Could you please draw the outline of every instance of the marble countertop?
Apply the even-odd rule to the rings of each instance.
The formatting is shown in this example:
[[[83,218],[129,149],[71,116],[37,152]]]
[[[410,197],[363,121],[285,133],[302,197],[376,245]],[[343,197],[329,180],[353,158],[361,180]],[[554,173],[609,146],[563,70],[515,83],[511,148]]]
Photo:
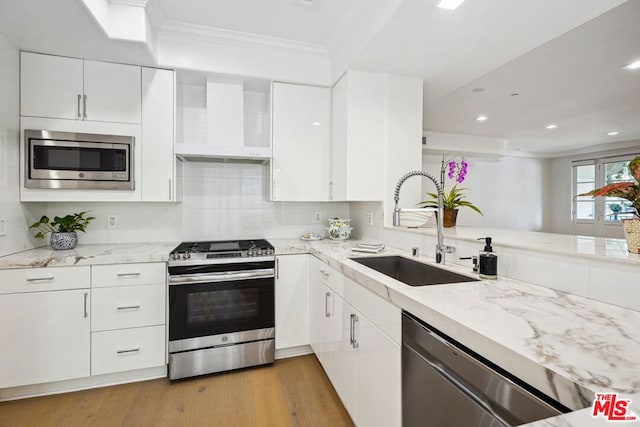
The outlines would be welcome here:
[[[270,239],[278,255],[311,253],[358,283],[397,306],[415,315],[575,411],[566,415],[533,423],[531,427],[567,427],[609,425],[603,418],[593,419],[589,409],[577,410],[591,405],[595,393],[614,391],[631,400],[634,412],[640,415],[640,312],[630,310],[550,289],[506,278],[496,280],[420,287],[410,287],[349,259],[354,256],[350,249],[357,241],[337,242],[330,241],[304,242],[295,239]],[[167,261],[169,252],[177,246],[177,242],[160,243],[79,245],[74,250],[58,251],[45,247],[0,257],[0,269]],[[470,268],[449,264],[444,268],[463,274],[471,275]],[[409,252],[388,247],[382,255],[396,254],[409,257]],[[420,261],[433,265],[433,258],[419,257]],[[478,229],[468,232],[475,237]]]
[[[640,265],[640,254],[629,253],[624,239],[607,238],[516,230],[494,228],[466,227],[458,226],[444,229],[445,238],[453,238],[477,243],[477,236],[492,236],[495,248],[507,247],[539,251],[547,253],[602,259]],[[418,228],[396,227],[385,227],[386,230],[432,235],[436,235],[435,227]]]
[[[410,312],[575,411],[569,414],[535,423],[531,427],[607,425],[603,418],[595,419],[591,417],[590,407],[595,393],[614,391],[631,400],[636,414],[640,414],[640,313],[562,292],[506,278],[490,281],[419,287],[411,287],[348,259],[354,256],[349,248],[356,242],[304,242],[274,240],[278,254],[302,253],[305,249],[358,283],[397,306]],[[468,268],[447,264],[446,269],[464,274],[471,274]],[[388,248],[383,255],[397,254],[410,257],[409,252]],[[432,264],[432,259],[420,256],[420,261]]]
[[[72,266],[81,265],[156,262],[166,262],[170,253],[180,242],[163,242],[161,243],[135,243],[113,244],[80,244],[76,248],[68,250],[53,250],[48,246],[33,249],[5,256],[0,258],[0,269]]]

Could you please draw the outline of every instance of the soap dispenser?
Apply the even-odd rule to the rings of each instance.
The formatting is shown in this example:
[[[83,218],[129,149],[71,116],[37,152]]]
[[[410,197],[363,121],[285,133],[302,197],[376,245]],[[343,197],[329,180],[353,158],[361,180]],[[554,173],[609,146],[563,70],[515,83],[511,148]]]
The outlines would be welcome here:
[[[482,237],[477,240],[485,240],[485,245],[482,251],[480,251],[479,256],[478,265],[479,263],[479,277],[482,279],[497,279],[497,264],[498,258],[493,249],[491,245],[492,241],[492,237]]]

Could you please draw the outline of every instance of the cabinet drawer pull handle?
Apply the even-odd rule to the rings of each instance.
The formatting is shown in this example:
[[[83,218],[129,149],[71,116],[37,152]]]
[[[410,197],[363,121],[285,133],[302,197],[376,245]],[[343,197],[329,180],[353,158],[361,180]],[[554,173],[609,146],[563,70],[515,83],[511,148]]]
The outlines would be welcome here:
[[[87,318],[88,316],[88,297],[89,293],[87,292],[85,292],[84,295],[84,318]]]
[[[139,309],[140,307],[140,305],[134,305],[130,306],[121,306],[117,307],[117,310],[132,310]]]
[[[87,94],[83,95],[83,118],[86,119],[87,117]]]
[[[77,94],[77,117],[79,120],[82,116],[81,115],[81,98],[82,98],[81,94]]]
[[[356,324],[359,320],[356,314],[351,314],[350,317],[351,324],[350,325],[350,343],[354,349],[360,348],[359,347],[359,342],[358,344],[355,334],[356,336]]]
[[[132,273],[117,273],[117,277],[136,277],[140,276],[140,272],[136,272]]]
[[[326,292],[325,295],[325,317],[331,317],[331,315],[328,308],[329,306],[329,304],[330,292]]]
[[[117,350],[117,354],[122,354],[138,352],[140,351],[140,349],[139,347],[137,348],[122,350]]]
[[[29,282],[47,281],[51,281],[55,279],[54,275],[49,277],[31,278],[27,278],[26,281]]]

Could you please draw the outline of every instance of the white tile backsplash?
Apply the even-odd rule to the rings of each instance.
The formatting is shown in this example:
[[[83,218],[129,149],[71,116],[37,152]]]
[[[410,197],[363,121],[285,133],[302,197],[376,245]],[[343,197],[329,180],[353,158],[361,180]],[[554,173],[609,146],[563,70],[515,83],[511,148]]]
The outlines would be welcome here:
[[[89,227],[87,233],[79,235],[79,241],[85,243],[141,242],[197,240],[210,240],[265,237],[270,238],[294,238],[308,232],[325,232],[328,217],[349,217],[349,203],[316,203],[274,202],[268,201],[267,186],[269,177],[267,165],[252,163],[190,162],[184,164],[183,203],[54,203],[42,204],[41,212],[50,215],[60,215],[85,210],[91,210],[91,215],[98,218]],[[106,223],[107,215],[118,215],[118,229],[108,229]],[[319,224],[314,222],[315,212],[321,212],[323,221]]]

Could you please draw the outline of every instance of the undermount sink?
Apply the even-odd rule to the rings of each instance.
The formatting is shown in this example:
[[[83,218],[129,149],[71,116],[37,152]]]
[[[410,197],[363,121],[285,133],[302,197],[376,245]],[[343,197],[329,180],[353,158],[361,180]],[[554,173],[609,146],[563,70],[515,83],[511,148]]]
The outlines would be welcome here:
[[[446,270],[409,259],[399,256],[384,256],[380,257],[368,257],[350,258],[351,260],[366,266],[372,269],[404,283],[411,286],[422,286],[455,283],[479,281],[478,279],[459,274]]]

